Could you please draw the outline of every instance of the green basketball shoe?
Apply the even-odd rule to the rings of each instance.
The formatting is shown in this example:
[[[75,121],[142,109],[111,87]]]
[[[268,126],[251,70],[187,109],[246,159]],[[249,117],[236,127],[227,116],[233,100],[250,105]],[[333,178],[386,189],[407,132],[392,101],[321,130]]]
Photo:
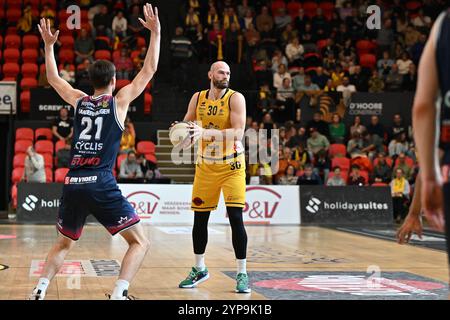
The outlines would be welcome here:
[[[207,268],[206,267],[203,271],[199,271],[196,267],[192,267],[192,271],[189,273],[188,277],[179,284],[179,288],[193,288],[197,286],[199,284],[209,279],[209,273]]]
[[[249,279],[247,274],[243,273],[239,273],[236,277],[237,284],[236,287],[236,293],[250,293],[251,291],[251,289],[249,287]]]

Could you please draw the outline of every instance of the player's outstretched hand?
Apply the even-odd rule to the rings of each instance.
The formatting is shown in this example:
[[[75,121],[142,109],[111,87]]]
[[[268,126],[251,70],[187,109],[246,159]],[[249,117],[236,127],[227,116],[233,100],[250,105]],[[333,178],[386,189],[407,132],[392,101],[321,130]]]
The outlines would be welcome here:
[[[53,33],[52,35],[51,30],[50,20],[42,18],[39,24],[38,25],[38,29],[42,37],[45,44],[46,45],[53,45],[57,40],[59,34],[59,30],[57,30],[54,35]]]
[[[143,9],[145,21],[143,19],[139,18],[139,20],[144,27],[148,29],[153,33],[158,33],[159,35],[161,28],[160,23],[158,15],[158,10],[156,6],[153,10],[152,5],[147,3],[143,7]]]
[[[195,140],[200,137],[203,133],[203,130],[205,130],[194,122],[193,121],[189,121],[188,124],[189,124],[188,129],[189,127],[190,137]]]
[[[408,214],[404,222],[397,232],[396,237],[397,235],[397,242],[400,244],[404,244],[409,242],[411,237],[413,233],[415,233],[420,237],[418,238],[422,239],[422,233],[423,229],[422,222],[420,216],[409,214]]]

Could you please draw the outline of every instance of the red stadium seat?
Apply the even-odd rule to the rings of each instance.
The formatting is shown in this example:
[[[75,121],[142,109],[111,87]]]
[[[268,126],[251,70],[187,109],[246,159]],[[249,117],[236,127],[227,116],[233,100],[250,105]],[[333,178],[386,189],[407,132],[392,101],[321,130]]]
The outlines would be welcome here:
[[[18,31],[16,26],[10,26],[7,28],[6,35],[17,35]]]
[[[388,166],[391,167],[392,167],[393,162],[392,158],[388,157],[385,158],[385,159]],[[376,166],[378,164],[379,160],[378,158],[375,158],[373,162],[373,165]]]
[[[73,63],[75,56],[74,51],[71,49],[61,49],[59,53],[59,62],[61,63],[70,62],[68,63]]]
[[[11,0],[6,0],[6,2],[5,0],[6,6],[8,10],[11,9],[19,9],[20,11],[21,7],[21,2],[23,1]]]
[[[38,85],[38,81],[34,78],[23,78],[20,83],[22,90],[26,91],[32,88],[36,88]]]
[[[118,79],[116,82],[116,90],[118,90],[122,88],[130,83],[131,83],[131,81],[127,79]]]
[[[320,51],[325,47],[327,46],[328,40],[329,39],[321,39],[323,40],[318,40],[316,44],[319,51]]]
[[[288,14],[290,15],[292,19],[294,19],[298,16],[299,8],[300,10],[302,6],[301,5],[299,2],[295,1],[296,2],[289,2],[286,7],[287,9]]]
[[[405,158],[405,163],[408,167],[413,168],[414,168],[415,164],[413,159],[407,156]],[[399,158],[397,158],[395,162],[395,167],[398,166],[399,162]]]
[[[13,162],[13,168],[23,168],[25,164],[25,162],[26,154],[22,153],[17,153],[19,154],[14,155]]]
[[[154,153],[155,151],[155,144],[151,141],[140,141],[137,145],[137,153],[144,154]]]
[[[139,57],[140,52],[139,50],[135,50],[131,52],[130,57],[133,61],[138,55]]]
[[[41,154],[45,153],[49,153],[53,155],[54,151],[54,146],[52,141],[44,140],[39,140],[41,141],[36,141],[35,145],[35,149],[37,153]]]
[[[345,145],[343,144],[331,144],[329,150],[329,154],[330,158],[332,158],[340,154],[343,158],[347,153],[347,149]]]
[[[370,53],[374,53],[375,46],[373,42],[368,40],[359,40],[358,42],[357,40],[356,46],[358,55],[360,55]]]
[[[12,62],[16,63],[19,61],[20,53],[19,49],[13,48],[8,48],[3,51],[3,56],[5,63]]]
[[[151,94],[146,92],[144,95],[144,114],[150,114],[151,112],[152,103],[152,99],[153,99]]]
[[[318,6],[317,3],[309,1],[303,4],[303,8],[306,16],[310,17],[308,18],[314,18],[312,17],[316,16]]]
[[[363,54],[359,56],[360,62],[361,67],[364,67],[372,69],[375,67],[376,63],[376,56],[373,54]]]
[[[0,49],[3,48],[3,37],[4,36],[0,35]]]
[[[380,182],[376,182],[374,183],[370,186],[377,187],[384,187],[389,185],[386,183]]]
[[[37,61],[38,55],[38,51],[35,49],[24,49],[22,52],[22,59],[23,63],[36,63]]]
[[[24,173],[24,168],[15,168],[14,170],[13,168],[11,179],[12,183],[15,184],[21,181]]]
[[[127,158],[127,154],[121,154],[117,156],[117,162],[116,160],[117,169],[120,170],[120,166],[123,160],[125,160]]]
[[[31,97],[30,91],[23,91],[20,95],[21,111],[26,113],[30,112],[30,95]]]
[[[58,140],[55,145],[55,152],[56,152],[61,149],[64,148],[65,144],[66,144],[65,141],[59,140]]]
[[[52,130],[49,128],[37,128],[35,131],[35,136],[36,142],[39,136],[44,136],[45,138],[45,140],[52,140],[53,136]]]
[[[137,37],[137,47],[139,51],[142,47],[146,47],[146,42],[144,37]]]
[[[333,11],[335,10],[335,6],[333,2],[321,2],[319,5],[320,9],[321,8],[326,19],[330,20],[332,17]]]
[[[406,9],[409,11],[415,11],[421,7],[422,5],[423,4],[419,1],[408,1],[406,4]]]
[[[99,50],[94,53],[94,57],[96,60],[100,59],[107,60],[111,60],[111,55],[110,51],[106,50]]]
[[[276,0],[272,2],[271,7],[272,16],[277,16],[279,15],[278,10],[284,8],[285,10],[286,6],[283,0]]]
[[[46,168],[48,168],[52,169],[53,167],[53,155],[48,153],[46,153],[42,154],[42,155],[44,159],[44,163]]]
[[[30,142],[34,141],[34,134],[33,129],[29,128],[20,128],[16,129],[16,138],[15,136],[16,141],[25,140],[32,141]]]
[[[45,168],[46,176],[46,182],[49,183],[53,182],[54,181],[53,178],[53,173],[52,169],[48,168]]]
[[[29,62],[31,63],[26,63],[22,64],[21,68],[21,72],[23,77],[34,78],[36,78],[38,74],[38,66],[34,61],[33,63]]]
[[[145,154],[145,156],[146,160],[150,161],[156,164],[157,164],[157,159],[155,155],[153,154]]]
[[[74,44],[74,40],[73,36],[67,35],[65,35],[60,37],[60,40],[62,44],[61,49],[72,49],[73,51]]]
[[[332,168],[336,167],[340,167],[341,171],[349,171],[350,167],[350,159],[343,157],[335,157],[334,159],[333,157],[331,164]]]
[[[22,39],[22,44],[24,48],[36,48],[36,50],[39,46],[39,38],[35,35],[24,35]]]
[[[112,55],[112,59],[114,60],[120,58],[120,54],[121,54],[120,50],[116,50],[114,51],[113,51]]]
[[[21,37],[16,34],[7,34],[4,41],[5,43],[5,49],[19,49],[21,44]]]
[[[22,15],[22,11],[20,9],[14,8],[12,9],[8,9],[6,12],[6,20],[10,23],[15,23],[20,19]]]
[[[20,70],[19,65],[18,63],[12,62],[8,62],[3,65],[3,74],[5,78],[8,77],[13,77],[15,80]]]

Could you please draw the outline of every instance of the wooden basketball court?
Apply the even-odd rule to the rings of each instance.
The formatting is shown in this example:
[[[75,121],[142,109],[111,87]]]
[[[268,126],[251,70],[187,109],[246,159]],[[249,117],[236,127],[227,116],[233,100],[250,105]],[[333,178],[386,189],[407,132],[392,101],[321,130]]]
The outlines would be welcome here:
[[[268,275],[275,272],[339,272],[343,274],[354,272],[367,273],[369,266],[378,266],[382,275],[386,272],[405,272],[444,283],[448,283],[448,266],[445,252],[411,245],[401,246],[393,242],[317,227],[281,226],[247,226],[249,245],[247,266],[251,279],[253,271]],[[231,229],[225,225],[210,225],[209,241],[206,253],[206,263],[211,275],[210,279],[195,289],[178,289],[178,283],[187,276],[193,263],[192,243],[190,231],[190,226],[145,226],[145,230],[151,242],[151,249],[130,289],[130,294],[140,299],[176,299],[185,300],[196,299],[200,300],[221,299],[269,299],[274,297],[262,294],[254,288],[251,294],[234,294],[235,282],[231,274],[235,273],[235,263],[231,240]],[[5,270],[0,270],[0,299],[26,299],[34,286],[38,278],[30,275],[30,268],[33,260],[43,260],[57,235],[55,226],[19,225],[0,225],[0,235],[17,237],[13,239],[0,238],[0,264],[8,266]],[[101,226],[87,225],[81,239],[66,259],[71,260],[116,260],[120,261],[126,249],[126,242],[119,236],[112,238]],[[105,299],[105,293],[111,293],[116,276],[82,276],[76,279],[72,275],[64,276],[57,276],[51,284],[47,293],[47,299]]]

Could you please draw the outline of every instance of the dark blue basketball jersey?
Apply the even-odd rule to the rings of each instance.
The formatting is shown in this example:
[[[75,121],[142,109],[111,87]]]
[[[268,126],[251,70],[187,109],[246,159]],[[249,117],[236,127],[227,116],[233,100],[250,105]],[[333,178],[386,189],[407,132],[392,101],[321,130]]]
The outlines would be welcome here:
[[[115,97],[105,94],[97,97],[87,96],[80,98],[77,102],[74,119],[74,132],[71,153],[70,172],[82,170],[112,171],[120,147],[120,143],[123,131],[123,127],[119,122],[116,112],[116,108]]]
[[[444,164],[450,164],[450,9],[445,12],[437,19],[440,23],[438,30],[436,42],[436,56],[440,94],[440,146],[445,150]]]

